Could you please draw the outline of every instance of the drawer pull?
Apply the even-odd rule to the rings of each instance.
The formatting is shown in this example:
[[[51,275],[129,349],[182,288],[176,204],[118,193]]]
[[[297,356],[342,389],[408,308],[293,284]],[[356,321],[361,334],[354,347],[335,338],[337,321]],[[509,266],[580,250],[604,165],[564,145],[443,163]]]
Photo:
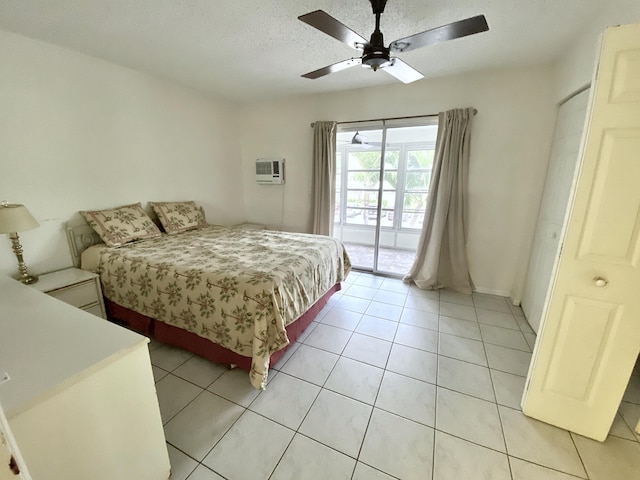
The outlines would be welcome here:
[[[608,285],[608,281],[605,279],[601,277],[595,277],[594,280],[595,285],[598,287],[604,287]]]

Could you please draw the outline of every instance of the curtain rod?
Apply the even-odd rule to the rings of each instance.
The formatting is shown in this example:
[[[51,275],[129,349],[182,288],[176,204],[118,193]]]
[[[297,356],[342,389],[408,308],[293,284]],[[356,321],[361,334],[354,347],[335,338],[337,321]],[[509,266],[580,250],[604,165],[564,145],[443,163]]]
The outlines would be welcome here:
[[[350,121],[336,122],[338,125],[343,124],[362,123],[378,121],[397,120],[401,120],[418,118],[438,116],[437,112],[436,114],[429,114],[419,115],[400,117],[393,117],[372,119],[364,120]],[[477,115],[478,110],[474,108],[473,111],[473,115]],[[313,122],[309,125],[313,128],[316,122]]]

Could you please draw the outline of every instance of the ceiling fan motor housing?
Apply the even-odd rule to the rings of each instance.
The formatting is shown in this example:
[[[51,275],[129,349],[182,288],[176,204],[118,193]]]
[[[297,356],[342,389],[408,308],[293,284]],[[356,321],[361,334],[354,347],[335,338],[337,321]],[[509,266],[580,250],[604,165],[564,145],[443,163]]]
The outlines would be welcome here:
[[[375,71],[379,68],[382,68],[386,66],[390,63],[390,49],[384,46],[383,33],[376,29],[371,36],[370,42],[364,45],[362,60],[362,65],[369,67]]]

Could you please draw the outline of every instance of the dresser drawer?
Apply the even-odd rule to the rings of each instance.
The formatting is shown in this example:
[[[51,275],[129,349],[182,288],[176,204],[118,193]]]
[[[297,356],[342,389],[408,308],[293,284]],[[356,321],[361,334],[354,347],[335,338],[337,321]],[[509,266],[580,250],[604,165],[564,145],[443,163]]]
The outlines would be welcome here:
[[[99,317],[104,318],[104,316],[100,303],[84,307],[82,309]]]
[[[64,288],[48,292],[48,294],[64,302],[77,307],[82,307],[99,302],[99,293],[96,287],[96,283],[93,279],[85,282],[80,283]]]

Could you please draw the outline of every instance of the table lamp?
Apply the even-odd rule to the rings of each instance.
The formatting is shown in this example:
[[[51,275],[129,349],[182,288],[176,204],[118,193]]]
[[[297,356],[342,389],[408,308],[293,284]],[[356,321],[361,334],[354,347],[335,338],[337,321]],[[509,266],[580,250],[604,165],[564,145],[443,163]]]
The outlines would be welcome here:
[[[29,274],[22,255],[23,251],[19,241],[18,232],[29,230],[39,226],[39,224],[24,205],[18,204],[10,204],[5,201],[0,204],[0,233],[8,233],[12,243],[12,247],[18,261],[18,266],[20,274],[18,280],[25,284],[32,284],[37,282],[38,277]]]

